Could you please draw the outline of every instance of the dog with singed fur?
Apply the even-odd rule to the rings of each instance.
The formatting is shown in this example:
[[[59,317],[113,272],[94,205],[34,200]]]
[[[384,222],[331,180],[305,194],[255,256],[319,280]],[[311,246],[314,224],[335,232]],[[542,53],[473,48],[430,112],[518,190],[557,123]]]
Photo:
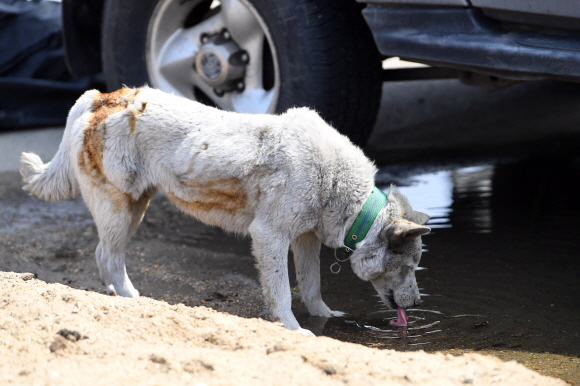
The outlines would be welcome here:
[[[310,331],[301,328],[292,312],[287,260],[289,248],[293,253],[299,290],[303,301],[312,315],[325,317],[342,316],[342,312],[330,310],[320,296],[320,244],[345,251],[357,276],[372,283],[387,307],[399,309],[399,323],[406,323],[404,309],[418,304],[421,300],[414,275],[421,256],[421,236],[431,230],[423,225],[430,219],[427,215],[413,210],[406,198],[393,185],[388,196],[374,186],[376,168],[360,149],[328,124],[315,112],[306,108],[293,108],[280,115],[250,115],[224,111],[146,87],[133,89],[126,88],[107,94],[92,89],[80,97],[69,113],[62,142],[54,159],[45,165],[36,154],[22,153],[20,170],[24,181],[24,189],[44,200],[51,201],[71,198],[81,194],[93,217],[98,230],[99,242],[95,252],[100,276],[109,294],[130,297],[140,296],[125,272],[125,250],[128,242],[140,223],[151,198],[159,191],[184,212],[207,224],[218,226],[228,231],[250,236],[264,298],[275,320],[282,322],[286,328],[310,335]]]

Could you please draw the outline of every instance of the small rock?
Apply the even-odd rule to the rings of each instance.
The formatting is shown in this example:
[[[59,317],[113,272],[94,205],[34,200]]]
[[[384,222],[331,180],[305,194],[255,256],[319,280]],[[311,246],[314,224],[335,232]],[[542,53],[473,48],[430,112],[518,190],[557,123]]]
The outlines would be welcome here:
[[[325,364],[321,366],[321,369],[328,375],[332,375],[336,374],[336,369],[332,366],[328,364]]]
[[[167,360],[164,358],[155,354],[152,354],[149,359],[154,363],[163,364],[167,363]]]
[[[22,276],[21,276],[24,281],[28,281],[32,279],[37,277],[37,275],[32,273],[23,273]]]
[[[75,342],[81,339],[86,338],[81,336],[81,334],[76,331],[66,329],[62,329],[57,332],[57,334],[67,339],[72,342]]]
[[[476,328],[484,327],[489,326],[489,322],[487,321],[483,321],[481,322],[477,322],[473,324],[473,327]]]
[[[23,370],[19,372],[19,375],[22,376],[27,376],[31,374],[32,373],[28,370]]]
[[[57,335],[54,340],[49,347],[51,352],[55,352],[62,349],[66,348],[66,346],[67,340],[63,337],[59,335]]]
[[[68,303],[76,302],[78,300],[74,295],[70,294],[64,294],[60,297],[62,297],[62,300]]]
[[[282,342],[280,341],[273,344],[275,345],[267,349],[267,353],[268,355],[275,352],[284,351],[288,351],[289,349],[289,347]]]
[[[206,370],[211,371],[215,370],[214,369],[213,365],[210,364],[201,360],[189,360],[191,361],[184,362],[182,365],[184,371],[191,373],[195,373]]]

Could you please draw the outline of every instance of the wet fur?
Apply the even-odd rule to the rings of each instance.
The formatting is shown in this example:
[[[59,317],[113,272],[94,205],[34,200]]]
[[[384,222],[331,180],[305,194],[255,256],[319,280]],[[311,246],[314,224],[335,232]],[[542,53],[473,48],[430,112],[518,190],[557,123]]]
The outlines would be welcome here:
[[[149,88],[125,89],[105,95],[95,90],[86,92],[71,109],[59,151],[52,161],[45,165],[35,154],[23,153],[21,170],[26,190],[42,199],[51,201],[69,198],[81,193],[97,225],[100,241],[95,253],[101,278],[110,294],[131,297],[140,296],[127,276],[124,262],[126,245],[138,226],[153,195],[159,190],[178,208],[208,224],[219,226],[229,231],[251,236],[265,300],[274,317],[290,329],[309,334],[300,327],[292,312],[287,263],[289,247],[293,251],[301,297],[312,315],[329,317],[343,314],[329,309],[320,297],[320,243],[333,248],[341,247],[346,234],[373,188],[376,168],[360,149],[326,123],[314,112],[306,108],[292,109],[281,115],[249,115],[226,112]],[[362,280],[371,280],[387,305],[407,307],[418,301],[414,272],[419,261],[421,249],[420,235],[430,230],[422,226],[429,216],[413,211],[405,198],[392,187],[388,205],[384,206],[364,241],[359,244],[351,259],[353,270]]]

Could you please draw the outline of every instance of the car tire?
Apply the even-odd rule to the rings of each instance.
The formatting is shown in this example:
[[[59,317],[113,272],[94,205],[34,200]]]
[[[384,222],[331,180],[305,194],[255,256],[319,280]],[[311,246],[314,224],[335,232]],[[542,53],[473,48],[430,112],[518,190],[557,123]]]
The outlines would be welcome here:
[[[251,4],[267,27],[277,60],[278,90],[273,112],[280,113],[292,107],[303,106],[315,109],[325,119],[359,146],[363,146],[370,136],[379,106],[382,87],[381,76],[381,58],[374,43],[372,35],[361,14],[361,6],[352,0],[240,0]],[[130,86],[155,85],[151,82],[147,67],[148,31],[152,17],[160,0],[130,0],[118,1],[110,0],[105,4],[102,40],[103,69],[108,88],[113,91],[124,85]]]

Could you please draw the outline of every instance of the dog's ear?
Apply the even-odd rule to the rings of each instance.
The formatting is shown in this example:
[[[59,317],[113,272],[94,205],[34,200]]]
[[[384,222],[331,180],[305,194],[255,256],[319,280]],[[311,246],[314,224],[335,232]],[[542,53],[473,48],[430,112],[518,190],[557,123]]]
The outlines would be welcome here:
[[[430,216],[424,213],[416,211],[414,211],[415,222],[420,225],[424,225],[425,224],[430,220]]]
[[[402,242],[411,240],[431,231],[431,229],[415,223],[409,221],[401,220],[394,220],[390,227],[389,237],[390,245],[394,245],[398,244]]]

